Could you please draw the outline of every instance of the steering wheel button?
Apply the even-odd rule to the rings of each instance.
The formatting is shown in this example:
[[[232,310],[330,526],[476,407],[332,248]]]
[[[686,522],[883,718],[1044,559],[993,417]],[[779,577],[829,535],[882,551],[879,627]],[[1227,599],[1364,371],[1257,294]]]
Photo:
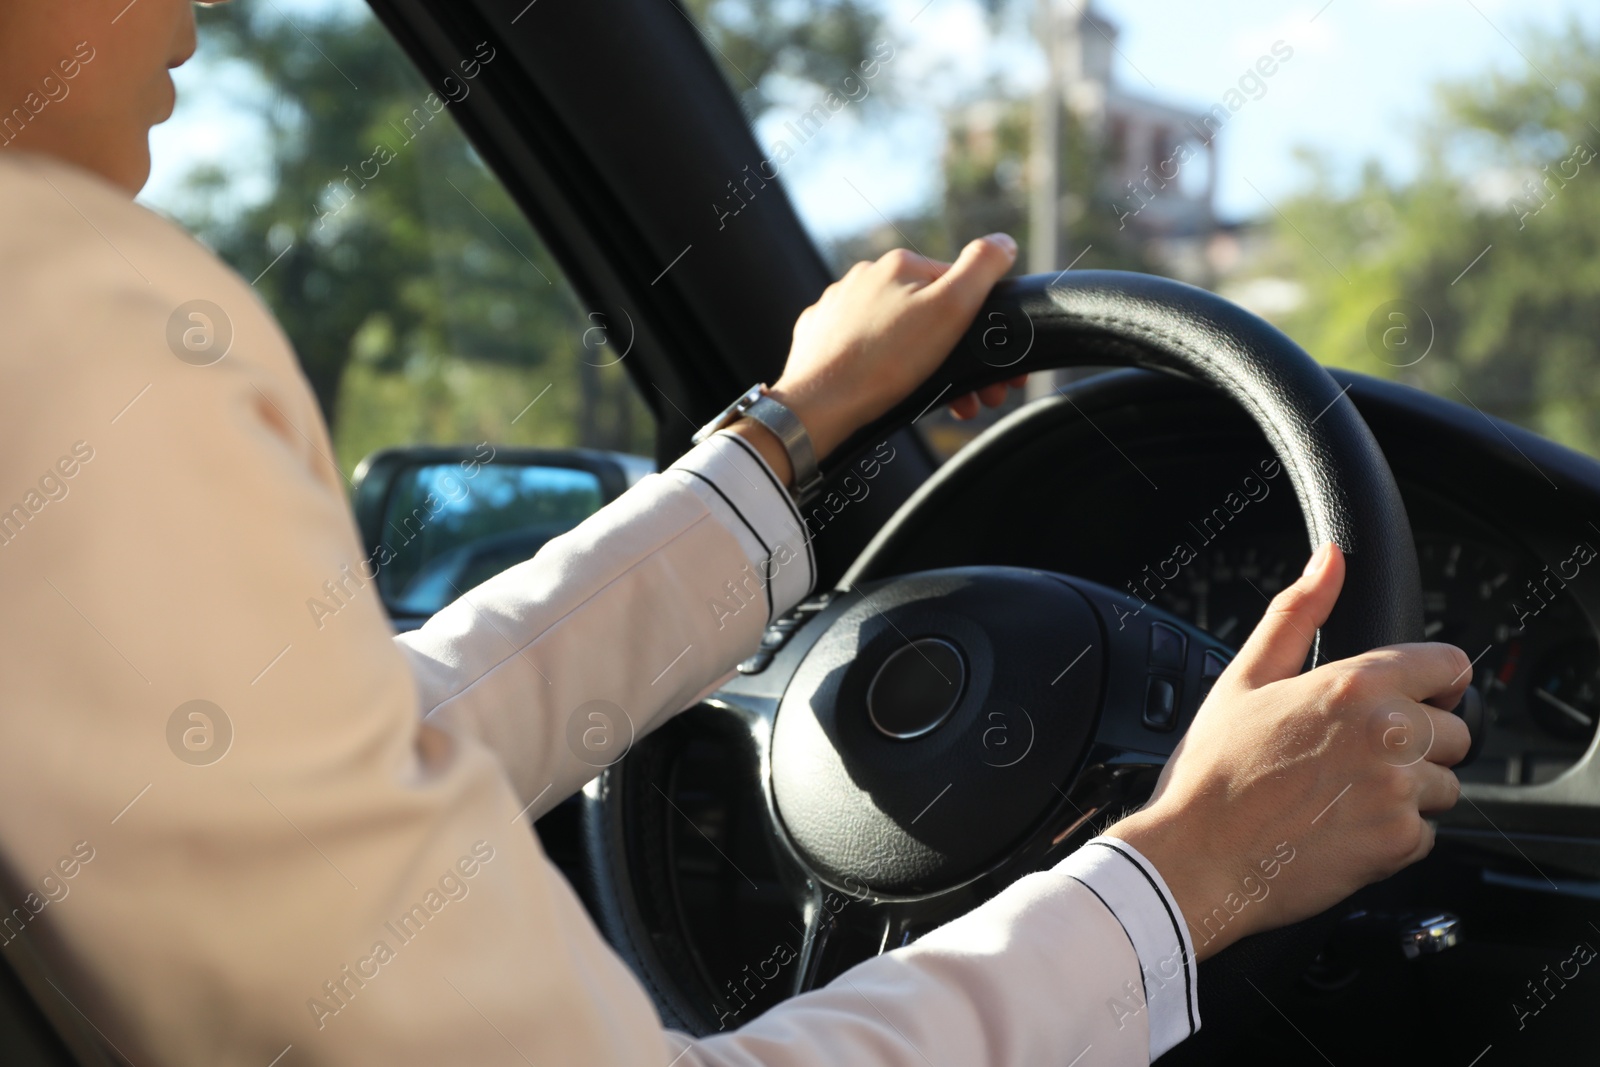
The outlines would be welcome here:
[[[1150,729],[1164,732],[1172,730],[1175,724],[1178,699],[1178,691],[1173,681],[1160,677],[1150,677],[1148,681],[1143,717],[1144,725]]]
[[[790,635],[791,631],[778,628],[774,626],[765,630],[761,639],[759,647],[765,651],[775,651],[785,643]]]
[[[741,674],[749,675],[759,673],[772,663],[773,655],[770,651],[759,651],[737,665],[737,671]]]
[[[1165,623],[1153,622],[1150,628],[1149,663],[1152,668],[1183,672],[1187,656],[1186,638],[1179,630]]]
[[[1215,651],[1207,651],[1204,655],[1202,664],[1201,679],[1213,680],[1221,675],[1225,669],[1229,661],[1223,654]]]

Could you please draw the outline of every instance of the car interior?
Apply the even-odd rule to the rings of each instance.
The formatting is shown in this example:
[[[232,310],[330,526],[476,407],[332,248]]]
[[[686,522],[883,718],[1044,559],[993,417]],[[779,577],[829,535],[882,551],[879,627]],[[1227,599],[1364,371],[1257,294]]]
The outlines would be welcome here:
[[[1240,942],[1200,966],[1202,1029],[1161,1063],[1579,1063],[1595,1043],[1573,945],[1600,943],[1600,565],[1600,461],[1459,400],[1353,371],[1326,368],[1276,327],[1221,296],[1154,274],[1085,268],[1006,279],[936,376],[825,462],[826,487],[805,521],[820,578],[812,595],[772,625],[729,683],[632,747],[535,827],[608,940],[645,984],[666,1025],[703,1035],[736,1025],[976,906],[1019,877],[1059,859],[1145,798],[1222,668],[1316,543],[1332,535],[1349,546],[1350,580],[1315,654],[1320,661],[1403,640],[1448,640],[1473,658],[1472,692],[1459,711],[1474,730],[1460,804],[1440,816],[1432,855],[1315,919]],[[542,469],[521,491],[566,495],[542,512],[517,513],[468,550],[445,545],[405,563],[382,592],[398,630],[420,625],[457,592],[510,565],[688,449],[692,433],[737,394],[780,373],[795,319],[836,275],[781,189],[743,200],[736,225],[707,206],[766,155],[706,33],[670,1],[369,0],[373,14],[425,83],[439,85],[486,44],[495,55],[449,112],[588,309],[628,325],[625,373],[655,418],[652,462],[600,449],[499,447],[484,469]],[[21,942],[0,958],[0,1045],[18,1066],[118,1063],[91,1024],[52,992],[49,968]],[[378,450],[356,469],[354,504],[363,539],[375,552],[439,471],[473,459],[470,444]],[[1008,412],[947,460],[917,427],[929,408],[978,385],[1075,368],[1051,394]],[[967,680],[956,703],[930,710],[903,660],[898,693],[883,683],[907,642],[951,661]]]

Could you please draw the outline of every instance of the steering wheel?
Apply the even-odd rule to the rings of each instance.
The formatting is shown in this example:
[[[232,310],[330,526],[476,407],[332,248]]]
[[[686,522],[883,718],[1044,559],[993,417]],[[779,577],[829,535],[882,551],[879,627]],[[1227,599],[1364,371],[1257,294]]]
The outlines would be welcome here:
[[[900,946],[982,902],[1019,877],[1058,861],[1122,811],[1141,804],[1231,651],[1202,631],[1132,595],[1069,576],[1011,567],[968,567],[896,576],[882,573],[898,528],[916,524],[925,485],[867,548],[820,610],[800,614],[793,635],[768,668],[710,700],[728,737],[741,742],[786,879],[806,925],[781,981],[795,994],[824,983],[862,958]],[[1001,282],[941,370],[896,409],[855,435],[825,466],[835,474],[939,401],[1018,374],[1075,365],[1135,365],[1200,380],[1230,396],[1259,426],[1296,488],[1311,547],[1333,539],[1348,557],[1344,590],[1312,653],[1312,663],[1422,637],[1419,570],[1407,516],[1384,456],[1351,402],[1313,359],[1276,328],[1211,293],[1171,280],[1121,272],[1077,271]],[[669,800],[647,742],[586,789],[584,822],[594,901],[603,930],[652,991],[668,1023],[701,1033],[717,1029],[716,1004],[729,995],[695,969],[692,949],[665,916],[674,891],[657,827]],[[1332,914],[1241,941],[1203,964],[1200,982],[1202,1031],[1169,1054],[1174,1062],[1199,1055],[1253,1015],[1262,1002],[1242,984],[1291,978],[1320,947]]]

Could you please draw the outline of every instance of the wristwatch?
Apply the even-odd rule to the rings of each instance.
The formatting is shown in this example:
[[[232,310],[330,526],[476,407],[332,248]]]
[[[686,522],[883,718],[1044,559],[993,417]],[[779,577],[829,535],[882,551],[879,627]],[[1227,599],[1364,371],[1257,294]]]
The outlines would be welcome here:
[[[753,386],[698,431],[692,438],[692,443],[697,445],[742,417],[748,417],[764,426],[778,438],[787,453],[793,472],[794,487],[792,492],[797,503],[805,503],[819,490],[822,481],[811,440],[799,418],[787,407],[767,394],[768,387],[764,382]]]

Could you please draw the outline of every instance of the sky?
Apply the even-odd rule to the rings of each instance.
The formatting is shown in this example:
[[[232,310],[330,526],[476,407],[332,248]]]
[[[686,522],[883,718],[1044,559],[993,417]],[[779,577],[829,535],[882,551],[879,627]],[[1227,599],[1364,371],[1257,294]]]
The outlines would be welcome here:
[[[1115,79],[1131,91],[1202,110],[1217,102],[1273,43],[1283,41],[1294,53],[1267,82],[1267,93],[1238,111],[1219,138],[1219,209],[1224,218],[1253,217],[1304,185],[1308,176],[1294,158],[1295,146],[1311,146],[1336,162],[1336,176],[1350,176],[1370,157],[1402,177],[1417,166],[1417,132],[1425,122],[1436,83],[1527,70],[1519,45],[1529,27],[1561,27],[1570,16],[1600,32],[1600,4],[1592,0],[1225,0],[1096,0],[1096,9],[1117,27]],[[945,109],[993,94],[993,84],[1024,93],[1042,77],[1042,65],[1021,22],[1034,0],[1014,0],[1011,22],[995,34],[976,0],[885,0],[887,41],[894,51],[880,84],[895,91],[894,117],[852,103],[797,152],[781,171],[800,214],[816,237],[825,240],[855,233],[936,200]],[[177,71],[181,112],[152,136],[156,165],[145,200],[159,206],[171,199],[177,178],[197,161],[213,161],[230,170],[246,189],[260,185],[261,131],[237,120],[224,93],[205,92],[197,69]],[[784,122],[816,102],[812,89],[799,92],[756,128],[757,139],[767,148],[783,133]],[[361,0],[277,0],[289,16],[358,6]],[[1085,0],[1058,0],[1067,12]]]
[[[1418,161],[1416,134],[1426,120],[1436,83],[1528,69],[1518,48],[1528,27],[1562,27],[1574,15],[1592,31],[1600,29],[1600,5],[1593,0],[1342,0],[1286,3],[1250,0],[1097,0],[1095,8],[1118,28],[1114,80],[1138,94],[1203,110],[1217,101],[1278,40],[1293,50],[1293,58],[1268,80],[1266,94],[1242,107],[1219,138],[1219,209],[1224,218],[1252,217],[1304,185],[1307,177],[1293,150],[1302,144],[1328,154],[1348,178],[1370,157],[1402,177],[1414,171]],[[1042,78],[1042,64],[1017,27],[992,37],[977,4],[967,0],[889,0],[894,74],[912,90],[908,115],[893,123],[859,121],[848,108],[786,171],[792,195],[813,232],[824,237],[853,233],[936,197],[943,108],[981,95],[988,78],[1024,91]],[[782,126],[782,114],[758,127],[758,136]],[[1031,11],[1032,0],[1022,0],[1013,7]],[[1068,12],[1082,0],[1060,0]]]

